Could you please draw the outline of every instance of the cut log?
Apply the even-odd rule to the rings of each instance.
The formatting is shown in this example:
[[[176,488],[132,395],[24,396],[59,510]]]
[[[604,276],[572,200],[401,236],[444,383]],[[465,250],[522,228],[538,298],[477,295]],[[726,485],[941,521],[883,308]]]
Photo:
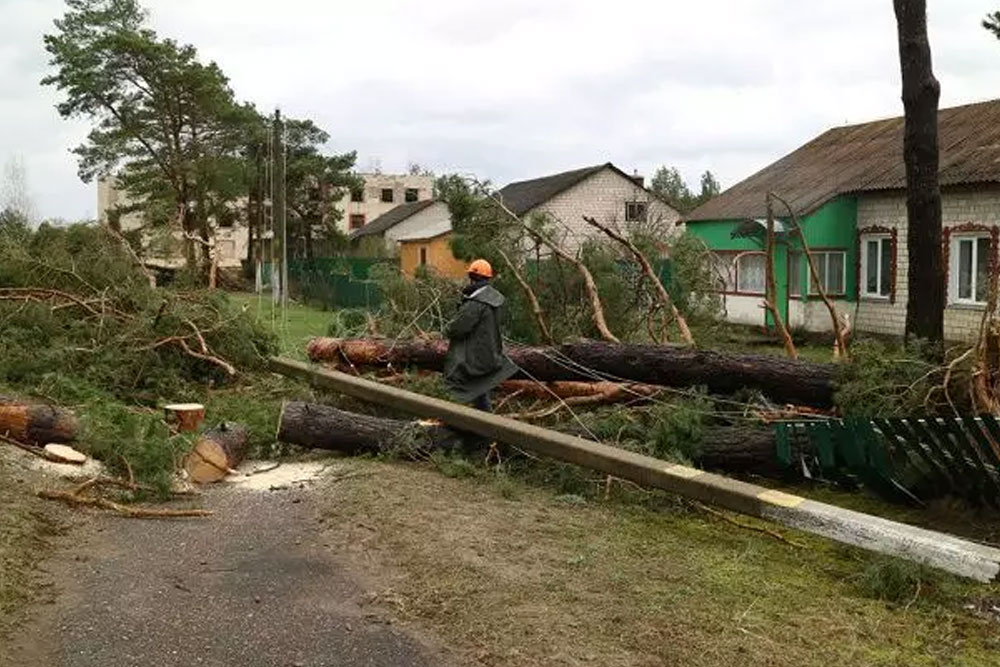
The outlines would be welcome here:
[[[325,405],[300,402],[287,402],[283,407],[279,420],[278,440],[285,443],[320,449],[343,452],[354,455],[368,453],[378,454],[405,446],[410,448],[415,453],[421,451],[427,452],[461,444],[462,436],[434,421],[408,421],[369,416],[342,410]],[[469,436],[470,443],[476,441],[475,436]]]
[[[205,409],[203,405],[196,403],[183,403],[179,404],[172,404],[164,406],[165,421],[175,432],[196,432],[199,428],[204,419],[205,413]]]
[[[243,425],[226,422],[200,436],[185,459],[184,467],[191,481],[198,483],[209,483],[221,480],[244,459],[248,446],[248,429]]]
[[[43,453],[45,457],[54,462],[81,465],[87,462],[87,456],[71,447],[65,445],[50,443],[43,448]]]
[[[65,443],[74,441],[78,433],[78,421],[73,413],[63,408],[6,397],[0,397],[0,434],[23,443],[41,445],[52,443]]]
[[[792,360],[757,354],[736,354],[674,346],[617,344],[588,341],[549,347],[510,346],[507,350],[509,358],[531,377],[543,381],[589,381],[601,379],[678,387],[705,386],[712,393],[730,394],[744,388],[759,390],[776,402],[825,407],[833,404],[835,365]],[[333,363],[350,367],[411,367],[441,371],[447,351],[447,342],[440,340],[399,340],[318,338],[310,342],[307,351],[312,361]]]
[[[352,454],[378,454],[406,447],[413,455],[444,449],[449,450],[459,447],[471,449],[487,442],[477,436],[456,432],[433,420],[411,421],[369,416],[342,410],[325,405],[300,402],[289,402],[284,405],[279,422],[278,439],[282,442],[312,448],[336,451]],[[707,432],[695,461],[706,468],[780,478],[786,473],[777,460],[773,433],[769,428],[724,427]]]

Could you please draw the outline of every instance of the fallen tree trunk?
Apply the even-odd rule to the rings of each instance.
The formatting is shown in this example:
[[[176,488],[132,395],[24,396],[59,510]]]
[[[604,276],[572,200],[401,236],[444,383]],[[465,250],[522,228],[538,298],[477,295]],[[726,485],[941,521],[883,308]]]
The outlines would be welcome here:
[[[248,429],[240,424],[225,422],[204,433],[196,442],[185,459],[184,467],[191,481],[198,483],[209,483],[221,480],[244,459],[248,448]]]
[[[23,443],[41,445],[52,443],[65,443],[74,441],[78,433],[78,423],[74,414],[70,411],[60,407],[30,402],[8,397],[0,397],[0,434]]]
[[[673,346],[617,344],[589,341],[549,347],[511,346],[506,353],[523,371],[525,376],[544,381],[589,381],[603,379],[678,387],[705,386],[713,393],[729,394],[744,388],[758,389],[776,402],[825,407],[833,403],[835,366],[764,355],[727,353]],[[307,350],[311,361],[334,363],[346,368],[377,367],[412,367],[441,371],[447,350],[447,342],[439,340],[406,340],[317,338],[310,342]]]
[[[409,421],[363,415],[319,404],[288,402],[284,406],[279,419],[278,440],[290,444],[351,454],[377,454],[398,450],[415,455],[458,448],[473,449],[485,441],[480,437],[451,430],[436,421]],[[705,468],[762,475],[778,478],[783,476],[784,470],[777,460],[773,433],[768,428],[723,427],[708,432],[701,444],[695,461]]]

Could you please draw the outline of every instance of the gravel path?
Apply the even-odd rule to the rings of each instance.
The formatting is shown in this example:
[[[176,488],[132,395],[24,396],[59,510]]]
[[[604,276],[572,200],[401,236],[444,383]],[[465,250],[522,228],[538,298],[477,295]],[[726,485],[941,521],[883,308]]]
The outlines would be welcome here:
[[[329,491],[321,480],[315,488],[298,485],[286,490],[264,491],[232,486],[211,489],[204,503],[217,514],[205,520],[139,521],[100,515],[89,519],[47,565],[56,583],[57,603],[35,611],[33,622],[19,630],[11,658],[0,662],[11,667],[184,667],[199,665],[214,667],[434,666],[446,664],[425,641],[395,624],[382,610],[367,605],[364,587],[323,546],[315,498]]]

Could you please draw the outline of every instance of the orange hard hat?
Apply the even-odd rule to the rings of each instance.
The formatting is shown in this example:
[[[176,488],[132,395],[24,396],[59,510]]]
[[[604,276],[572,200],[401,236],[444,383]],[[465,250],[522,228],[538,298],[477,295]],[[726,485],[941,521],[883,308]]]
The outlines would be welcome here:
[[[476,259],[468,266],[468,273],[480,276],[486,278],[493,278],[493,271],[490,263],[483,259]]]

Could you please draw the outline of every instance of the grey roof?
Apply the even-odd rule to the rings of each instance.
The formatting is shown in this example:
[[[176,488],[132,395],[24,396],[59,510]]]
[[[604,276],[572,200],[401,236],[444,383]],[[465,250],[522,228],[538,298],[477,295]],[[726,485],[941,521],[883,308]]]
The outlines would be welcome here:
[[[767,192],[774,192],[788,201],[799,215],[810,213],[838,195],[862,192],[905,189],[906,185],[903,151],[904,118],[895,118],[831,129],[796,150],[713,198],[687,215],[685,221],[742,219],[765,217]],[[990,183],[1000,183],[1000,99],[940,110],[938,115],[940,157],[939,170],[941,186]]]
[[[435,203],[434,199],[405,203],[395,207],[386,213],[376,218],[359,229],[352,232],[348,238],[355,239],[370,235],[381,234],[398,224]]]
[[[609,169],[655,197],[660,198],[615,165],[609,162],[603,164],[591,166],[534,179],[510,183],[498,192],[503,204],[515,214],[521,216],[577,184],[605,169]]]
[[[564,191],[606,168],[613,165],[607,163],[574,170],[534,179],[510,183],[499,191],[502,202],[507,207],[515,214],[520,216]]]

